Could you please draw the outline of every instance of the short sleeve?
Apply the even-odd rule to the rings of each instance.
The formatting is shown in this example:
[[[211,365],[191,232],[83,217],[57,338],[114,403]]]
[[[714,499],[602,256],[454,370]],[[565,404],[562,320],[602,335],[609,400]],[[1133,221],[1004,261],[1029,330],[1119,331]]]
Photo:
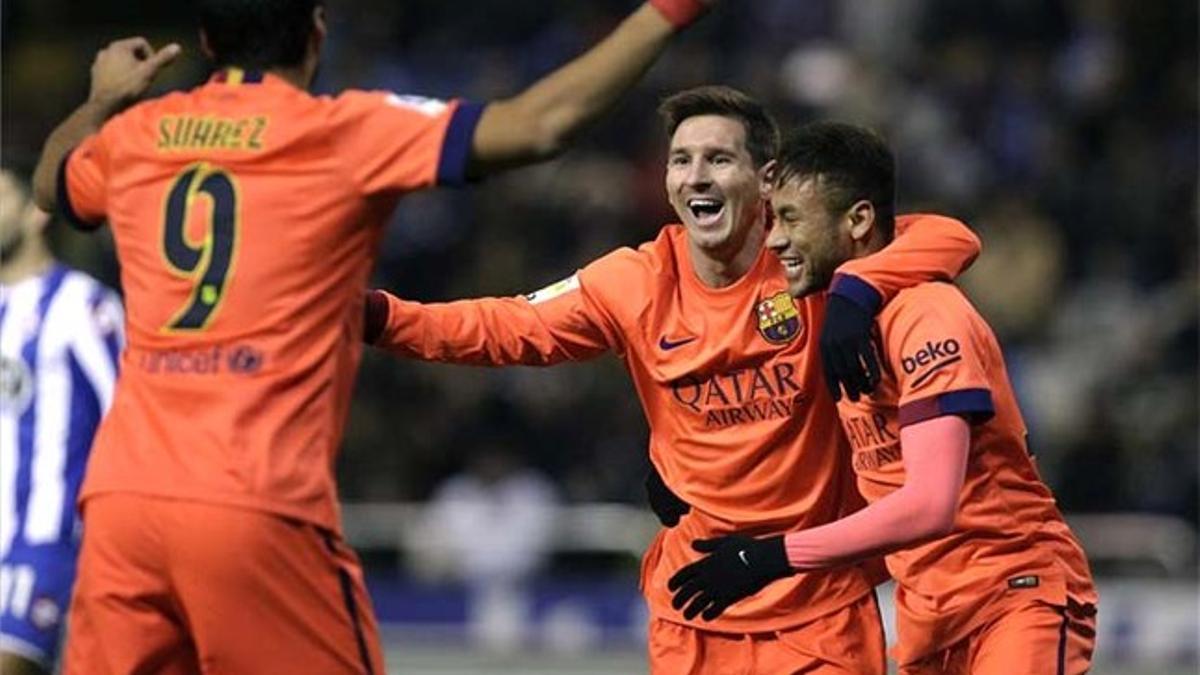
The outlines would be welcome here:
[[[73,226],[79,229],[89,230],[99,227],[105,219],[107,206],[106,198],[109,169],[109,155],[102,133],[98,132],[86,138],[65,156],[59,168],[57,184],[57,203],[62,216]]]
[[[338,133],[342,141],[336,144],[344,162],[363,194],[413,191],[437,185],[455,185],[467,182],[467,165],[475,128],[483,111],[483,104],[457,100],[447,101],[381,92],[350,91],[335,99]]]
[[[973,423],[982,423],[995,415],[983,343],[972,319],[975,311],[956,288],[947,284],[927,284],[900,295],[881,319],[882,335],[888,360],[897,380],[899,400],[898,418],[901,427],[945,415],[961,415]]]

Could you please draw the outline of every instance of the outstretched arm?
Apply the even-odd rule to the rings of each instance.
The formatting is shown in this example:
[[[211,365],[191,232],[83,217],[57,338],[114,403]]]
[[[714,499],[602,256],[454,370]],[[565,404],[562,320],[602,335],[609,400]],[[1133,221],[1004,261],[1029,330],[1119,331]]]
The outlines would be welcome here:
[[[59,169],[68,152],[89,136],[97,132],[105,122],[137,99],[150,85],[157,74],[181,52],[180,45],[172,43],[156,51],[145,38],[135,37],[113,42],[97,54],[91,69],[91,86],[89,98],[53,131],[46,141],[34,174],[34,195],[37,206],[49,212],[54,212],[57,205]]]
[[[578,361],[597,357],[617,345],[615,339],[577,287],[549,300],[534,302],[526,298],[489,298],[425,304],[402,300],[386,292],[375,290],[368,292],[363,340],[398,356],[422,360],[486,366],[525,365],[545,366],[568,361]]]
[[[620,96],[636,83],[667,46],[672,35],[699,17],[714,0],[652,0],[643,5],[620,24],[618,28],[592,49],[537,82],[516,96],[490,103],[485,109],[473,136],[468,172],[472,177],[479,177],[512,167],[536,162],[560,154],[576,134],[610,108]]]

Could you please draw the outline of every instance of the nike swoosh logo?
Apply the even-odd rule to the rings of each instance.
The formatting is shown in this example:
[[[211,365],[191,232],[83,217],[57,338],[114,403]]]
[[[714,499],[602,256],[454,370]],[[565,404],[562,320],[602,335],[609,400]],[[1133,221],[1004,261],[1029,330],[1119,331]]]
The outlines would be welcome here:
[[[746,552],[744,549],[738,551],[738,556],[741,561],[748,567],[752,566],[751,565],[747,557]]]
[[[666,336],[660,337],[659,347],[665,351],[669,351],[694,341],[698,338],[694,336],[675,341],[668,340]]]

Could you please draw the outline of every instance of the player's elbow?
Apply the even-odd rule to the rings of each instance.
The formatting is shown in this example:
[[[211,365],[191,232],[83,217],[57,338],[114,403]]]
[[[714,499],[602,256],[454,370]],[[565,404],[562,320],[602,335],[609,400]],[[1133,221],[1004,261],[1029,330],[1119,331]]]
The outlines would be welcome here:
[[[550,159],[562,153],[570,141],[572,126],[562,114],[530,105],[518,98],[493,102],[488,105],[475,132],[471,172],[477,176],[488,175],[502,170],[531,164]]]
[[[35,187],[33,191],[33,201],[38,208],[47,213],[54,213],[57,206],[53,188],[48,189]]]
[[[964,227],[962,235],[966,244],[972,251],[970,258],[971,263],[982,253],[982,241],[978,235],[968,228]]]
[[[526,126],[527,133],[522,143],[526,154],[530,161],[542,161],[554,158],[563,153],[569,145],[572,135],[573,126],[563,115],[552,112],[544,112],[529,120]]]
[[[982,251],[982,239],[964,223],[957,221],[952,221],[954,224],[953,231],[949,234],[957,238],[969,253],[964,269],[974,262],[978,257]]]
[[[32,186],[33,200],[38,208],[48,213],[54,213],[56,208],[57,194],[56,178],[52,172],[46,172],[40,165],[35,172]]]

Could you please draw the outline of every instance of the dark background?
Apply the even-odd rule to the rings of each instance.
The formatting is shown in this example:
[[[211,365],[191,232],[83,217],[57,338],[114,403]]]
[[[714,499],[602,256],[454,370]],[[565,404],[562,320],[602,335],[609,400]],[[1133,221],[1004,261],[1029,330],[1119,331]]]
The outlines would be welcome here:
[[[557,280],[610,249],[650,239],[671,216],[662,188],[665,139],[653,112],[661,96],[701,83],[729,83],[767,101],[785,125],[830,117],[871,124],[890,138],[898,152],[902,209],[940,210],[969,222],[984,239],[984,254],[963,282],[1004,345],[1044,474],[1067,511],[1139,511],[1175,515],[1197,523],[1197,7],[1192,0],[982,0],[966,3],[955,0],[759,0],[727,3],[675,45],[631,96],[555,163],[510,174],[472,189],[419,195],[402,201],[379,262],[375,281],[405,297],[428,300],[527,292]],[[471,457],[505,448],[552,477],[566,501],[640,501],[647,431],[634,393],[616,359],[546,369],[485,370],[409,363],[367,353],[338,471],[346,501],[420,501]],[[323,93],[354,87],[485,100],[511,94],[600,39],[635,5],[624,1],[333,2],[327,6],[332,28],[318,87]],[[163,89],[193,86],[207,76],[187,4],[7,0],[2,4],[2,153],[5,164],[29,169],[49,129],[85,99],[93,53],[111,40],[140,32],[156,43],[182,40],[186,52],[158,86]],[[117,285],[110,240],[61,232],[53,237],[64,258]]]

